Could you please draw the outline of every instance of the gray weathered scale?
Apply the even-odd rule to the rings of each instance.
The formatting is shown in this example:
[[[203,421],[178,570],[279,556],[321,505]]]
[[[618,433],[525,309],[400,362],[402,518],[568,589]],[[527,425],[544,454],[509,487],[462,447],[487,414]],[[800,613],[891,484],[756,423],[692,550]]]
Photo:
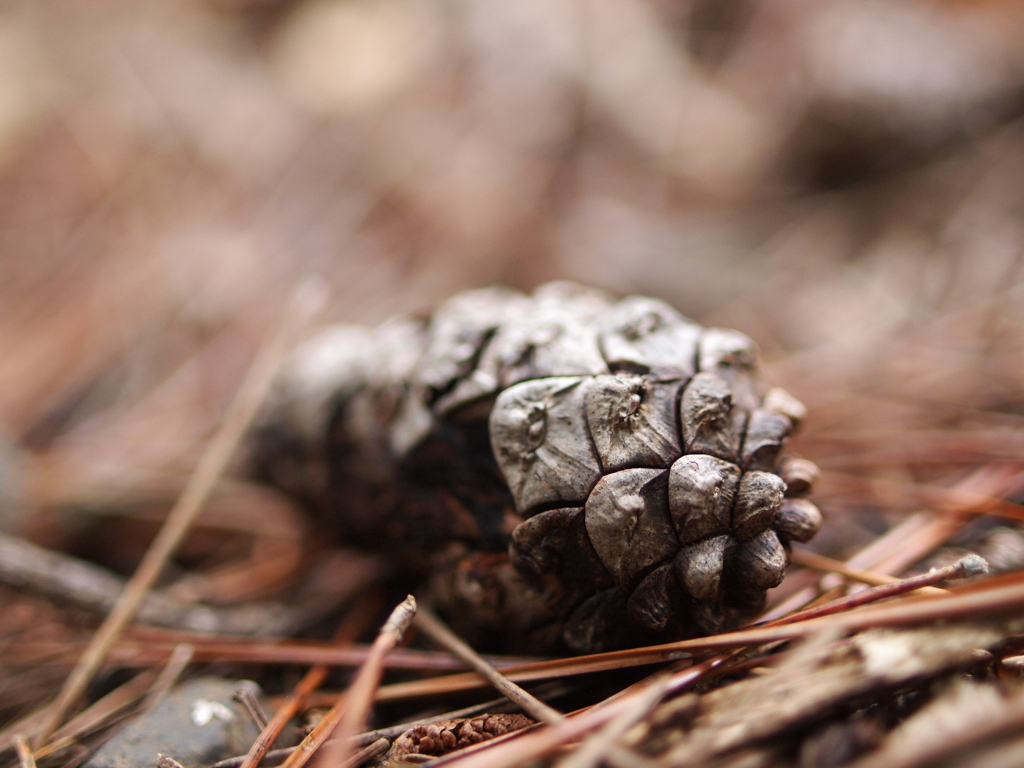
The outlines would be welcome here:
[[[788,541],[809,541],[821,524],[820,512],[805,498],[818,472],[811,462],[779,455],[804,412],[802,404],[780,389],[767,387],[759,374],[755,346],[738,331],[699,327],[659,300],[632,296],[616,302],[601,293],[569,283],[552,283],[529,296],[503,288],[463,292],[445,303],[428,320],[402,319],[374,329],[346,326],[327,330],[300,349],[287,367],[261,431],[259,462],[264,475],[312,500],[349,539],[386,549],[411,566],[430,569],[431,598],[464,633],[540,649],[591,651],[718,631],[753,614],[785,574]]]

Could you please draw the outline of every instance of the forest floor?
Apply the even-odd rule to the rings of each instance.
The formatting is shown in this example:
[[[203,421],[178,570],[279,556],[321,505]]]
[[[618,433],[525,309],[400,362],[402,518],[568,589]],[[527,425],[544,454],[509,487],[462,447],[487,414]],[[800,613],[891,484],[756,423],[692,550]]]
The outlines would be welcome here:
[[[186,678],[255,679],[280,717],[290,701],[305,726],[340,702],[369,707],[370,734],[340,748],[377,761],[407,722],[467,708],[471,732],[508,729],[519,709],[546,722],[442,759],[449,765],[907,766],[1015,766],[1024,747],[1024,55],[1024,12],[1014,1],[944,2],[537,0],[507,3],[376,0],[198,0],[185,4],[21,2],[0,7],[0,570],[0,766],[79,766],[104,741]],[[789,449],[823,470],[813,497],[826,523],[812,544],[798,547],[761,623],[723,635],[608,655],[554,659],[490,657],[493,666],[540,698],[506,702],[422,619],[388,655],[374,638],[397,601],[378,558],[315,536],[300,504],[246,478],[241,465],[248,422],[281,349],[330,320],[376,325],[392,316],[426,311],[460,289],[500,283],[524,289],[558,278],[663,299],[702,324],[741,329],[758,343],[770,378],[808,405],[807,419]],[[294,298],[313,277],[328,301],[297,331]],[[986,559],[991,574],[966,578],[954,565],[973,553]],[[383,683],[372,686],[372,662],[383,657]],[[154,536],[169,518],[181,540]]]

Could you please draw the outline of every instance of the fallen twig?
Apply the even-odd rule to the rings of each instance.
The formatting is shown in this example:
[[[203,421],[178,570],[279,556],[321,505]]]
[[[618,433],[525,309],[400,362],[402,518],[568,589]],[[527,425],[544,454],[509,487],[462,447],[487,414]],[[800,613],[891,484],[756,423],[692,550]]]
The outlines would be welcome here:
[[[14,741],[21,768],[36,768],[36,761],[33,753],[26,738],[21,733],[15,736]]]
[[[318,664],[309,669],[295,688],[291,696],[278,708],[270,722],[266,724],[241,763],[242,768],[256,768],[287,724],[297,713],[309,695],[319,687],[329,672],[329,667],[324,664]],[[368,619],[368,612],[371,607],[371,601],[361,600],[335,632],[333,642],[339,643],[349,642],[359,636]]]
[[[664,678],[646,687],[648,688],[634,699],[631,707],[625,709],[598,732],[584,741],[576,751],[559,764],[559,768],[591,768],[599,763],[604,755],[617,748],[624,750],[618,743],[624,734],[644,717],[661,699],[668,688],[669,680]],[[629,763],[638,767],[643,763],[649,762],[637,754],[628,754]]]
[[[794,547],[790,554],[790,562],[826,573],[835,573],[870,586],[875,587],[896,583],[902,581],[896,577],[853,567],[841,561],[821,555],[807,549]],[[926,586],[917,588],[923,592],[933,594],[947,594],[947,590]]]
[[[549,724],[560,723],[564,716],[510,680],[484,659],[443,624],[429,609],[421,608],[414,619],[415,625],[426,633],[433,639],[465,661],[484,677],[500,692],[537,720]]]
[[[417,608],[415,599],[410,595],[393,610],[374,642],[369,656],[359,671],[347,694],[346,706],[336,729],[336,742],[323,758],[326,766],[347,764],[352,756],[352,738],[364,729],[367,714],[372,705],[383,669],[383,660],[387,653],[396,646],[415,615]]]
[[[313,730],[284,762],[285,768],[301,768],[332,735],[336,735],[336,744],[324,758],[328,765],[344,764],[351,759],[353,752],[352,738],[359,732],[378,685],[383,666],[383,657],[397,644],[416,611],[416,601],[409,595],[393,612],[383,626],[354,682],[338,699]]]

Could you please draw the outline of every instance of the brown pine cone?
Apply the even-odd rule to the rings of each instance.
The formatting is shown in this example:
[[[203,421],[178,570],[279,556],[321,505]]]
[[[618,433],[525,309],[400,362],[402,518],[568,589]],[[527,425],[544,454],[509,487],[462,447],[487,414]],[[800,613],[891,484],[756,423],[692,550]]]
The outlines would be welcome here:
[[[737,331],[702,328],[654,298],[630,297],[617,302],[598,292],[567,283],[552,283],[528,296],[501,288],[466,292],[446,302],[428,321],[402,320],[374,329],[346,327],[329,330],[298,352],[282,379],[259,443],[260,468],[273,481],[304,493],[351,539],[386,548],[404,561],[432,569],[432,598],[466,634],[540,646],[563,645],[580,653],[719,631],[752,615],[785,574],[788,541],[811,539],[822,522],[818,509],[804,499],[818,472],[807,460],[780,458],[780,451],[805,412],[801,404],[782,390],[767,388],[758,372],[754,343]]]
[[[411,728],[396,739],[386,757],[388,763],[418,762],[519,730],[533,724],[532,720],[520,714],[499,714],[440,721]]]

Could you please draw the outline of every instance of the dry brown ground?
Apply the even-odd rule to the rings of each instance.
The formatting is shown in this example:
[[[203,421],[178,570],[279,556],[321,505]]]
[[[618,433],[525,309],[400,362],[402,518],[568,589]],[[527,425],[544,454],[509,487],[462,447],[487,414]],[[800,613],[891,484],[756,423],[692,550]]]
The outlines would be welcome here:
[[[1018,660],[1024,553],[1024,277],[1024,13],[1014,1],[527,0],[509,3],[386,0],[214,0],[172,3],[7,1],[0,15],[0,530],[130,575],[191,472],[258,348],[301,279],[317,274],[330,291],[327,318],[371,323],[428,307],[461,288],[501,282],[524,288],[561,276],[614,291],[660,296],[703,323],[740,328],[760,344],[773,379],[806,402],[811,412],[793,450],[820,463],[824,476],[815,498],[828,520],[812,549],[878,575],[904,576],[977,550],[1005,577],[954,589],[954,593],[684,648],[691,654],[634,695],[455,764],[497,767],[536,759],[622,763],[624,749],[662,765],[955,765],[1014,766],[1024,705]],[[310,568],[303,516],[289,501],[237,479],[223,480],[162,581],[159,596],[181,614],[179,632],[137,628],[122,634],[88,699],[125,682],[125,669],[157,669],[183,637],[194,644],[194,665],[260,678],[276,694],[289,691],[308,663],[357,664],[365,646],[290,645],[199,636],[190,604],[219,605],[216,629],[281,634],[327,617],[367,640],[389,598],[369,590],[377,565],[349,551],[328,551]],[[17,764],[12,736],[33,728],[24,718],[52,701],[98,622],[96,613],[58,599],[56,582],[0,587],[0,762]],[[549,693],[556,705],[591,704],[639,678],[600,678],[591,659]],[[444,681],[401,684],[398,670],[389,674],[377,726],[416,716]],[[845,582],[796,564],[774,600],[785,611]],[[397,655],[394,664],[442,676],[454,665],[446,654]],[[75,764],[83,748],[37,753],[41,766]],[[120,585],[112,581],[95,601],[104,611]]]

